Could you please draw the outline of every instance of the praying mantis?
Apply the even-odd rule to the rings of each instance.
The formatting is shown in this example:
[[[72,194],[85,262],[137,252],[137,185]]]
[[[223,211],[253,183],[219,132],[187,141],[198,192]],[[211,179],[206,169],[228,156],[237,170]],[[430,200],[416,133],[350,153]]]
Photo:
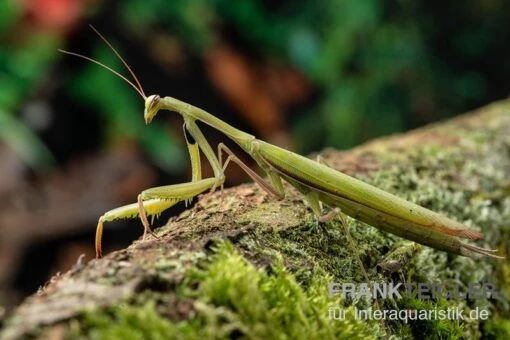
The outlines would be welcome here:
[[[282,181],[286,181],[301,193],[320,222],[328,216],[323,214],[323,204],[333,208],[339,208],[341,212],[379,229],[433,248],[463,256],[483,255],[494,258],[501,258],[495,249],[488,249],[462,242],[461,239],[475,240],[483,238],[482,233],[468,228],[460,223],[333,169],[321,163],[263,141],[230,125],[204,110],[174,98],[155,95],[146,96],[140,82],[130,67],[110,43],[95,28],[91,27],[112,50],[134,79],[134,83],[115,70],[93,59],[73,52],[59,51],[93,62],[110,71],[124,80],[143,98],[145,104],[144,115],[145,124],[149,124],[160,111],[165,110],[180,114],[184,121],[183,129],[191,163],[192,177],[190,182],[151,188],[143,191],[138,195],[137,202],[110,210],[100,217],[97,225],[95,245],[96,249],[96,259],[102,257],[102,245],[103,223],[125,218],[140,218],[144,228],[143,239],[152,232],[147,216],[155,216],[181,201],[187,201],[207,191],[212,192],[225,184],[225,168],[232,162],[238,165],[264,190],[280,199],[286,197]],[[216,154],[196,123],[202,122],[221,132],[234,142],[250,156],[267,176],[268,180],[263,178],[245,164],[224,144],[219,143]],[[200,152],[204,155],[211,166],[214,177],[202,178]],[[225,153],[228,157],[223,161]]]

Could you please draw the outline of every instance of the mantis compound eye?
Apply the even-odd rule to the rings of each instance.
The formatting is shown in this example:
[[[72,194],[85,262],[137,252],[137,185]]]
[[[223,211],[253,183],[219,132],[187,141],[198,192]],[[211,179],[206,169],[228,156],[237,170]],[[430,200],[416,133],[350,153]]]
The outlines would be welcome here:
[[[149,124],[152,120],[159,110],[159,106],[161,98],[159,95],[152,95],[148,97],[147,98],[145,102],[145,108],[144,117],[146,124]]]

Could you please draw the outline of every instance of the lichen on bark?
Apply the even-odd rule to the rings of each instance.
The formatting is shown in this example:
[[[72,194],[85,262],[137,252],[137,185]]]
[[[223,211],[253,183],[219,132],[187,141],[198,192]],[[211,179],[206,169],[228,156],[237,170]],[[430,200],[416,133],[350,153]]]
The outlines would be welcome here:
[[[297,192],[287,185],[287,199],[279,201],[267,195],[253,183],[225,190],[222,199],[219,192],[201,199],[197,204],[158,230],[159,238],[136,242],[128,248],[77,266],[28,299],[7,317],[1,337],[6,339],[30,335],[44,337],[50,335],[91,338],[123,337],[130,338],[193,338],[203,336],[210,338],[351,338],[384,337],[469,338],[510,336],[510,266],[506,260],[500,261],[481,257],[469,258],[452,255],[406,241],[349,218],[348,227],[356,246],[351,246],[339,218],[326,223],[318,223]],[[485,239],[477,244],[499,249],[502,256],[510,255],[510,181],[510,101],[502,101],[457,118],[407,133],[373,141],[350,151],[325,150],[320,154],[326,164],[409,200],[446,215],[484,233]],[[358,308],[409,309],[440,309],[457,307],[468,311],[478,307],[490,310],[489,320],[450,321],[446,320],[419,320],[406,323],[397,321],[362,321],[354,319],[352,301],[328,297],[328,283],[333,282],[365,282],[365,277],[355,257],[354,248],[372,282],[402,281],[468,285],[473,282],[491,282],[501,291],[502,299],[454,300],[438,299],[428,300],[412,299],[370,301],[361,299],[353,302]],[[328,320],[328,309],[337,305],[347,311],[345,320]]]

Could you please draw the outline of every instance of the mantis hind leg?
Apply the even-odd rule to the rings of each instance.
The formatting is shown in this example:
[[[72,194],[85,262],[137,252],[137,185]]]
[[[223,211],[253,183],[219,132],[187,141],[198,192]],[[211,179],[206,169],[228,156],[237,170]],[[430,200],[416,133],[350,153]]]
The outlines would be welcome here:
[[[317,191],[312,190],[308,187],[300,183],[289,178],[284,178],[291,183],[303,196],[304,200],[312,210],[317,219],[317,222],[327,222],[335,218],[339,210],[333,209],[325,213],[324,212],[322,201],[320,201],[319,195]]]

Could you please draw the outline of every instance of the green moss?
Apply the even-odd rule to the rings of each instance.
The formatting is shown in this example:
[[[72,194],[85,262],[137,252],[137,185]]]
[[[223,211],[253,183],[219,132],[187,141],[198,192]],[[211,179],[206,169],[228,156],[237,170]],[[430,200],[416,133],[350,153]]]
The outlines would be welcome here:
[[[436,301],[419,299],[403,299],[398,303],[400,310],[412,310],[418,319],[419,311],[430,312],[445,313],[450,312],[450,314],[444,314],[444,318],[440,316],[436,318],[435,316],[424,318],[421,320],[413,320],[409,322],[412,334],[415,338],[426,339],[455,339],[476,338],[480,336],[476,322],[468,322],[460,320],[455,320],[455,313],[456,309],[460,309],[467,310],[466,306],[457,302],[452,300],[438,299]]]
[[[506,319],[498,318],[488,320],[484,327],[484,335],[486,339],[510,339],[510,320]]]
[[[156,310],[153,302],[150,302],[143,306],[139,307],[129,305],[112,307],[104,311],[90,312],[84,314],[84,318],[80,322],[74,321],[70,323],[70,331],[67,335],[67,339],[125,339],[129,340],[148,339],[176,339],[180,338],[184,339],[184,335],[193,335],[194,329],[187,327],[186,323],[180,324],[173,324],[159,315]]]
[[[372,338],[377,330],[377,325],[355,321],[351,309],[344,320],[328,320],[328,308],[342,303],[338,300],[329,300],[327,293],[327,285],[334,280],[317,267],[308,287],[304,289],[284,267],[281,261],[276,261],[269,274],[255,267],[235,251],[231,244],[223,243],[217,250],[213,260],[202,270],[195,272],[191,278],[199,282],[198,287],[193,293],[200,302],[199,308],[204,314],[206,320],[214,320],[213,324],[206,324],[204,330],[209,337],[220,332],[224,336],[240,335],[246,338],[291,339],[363,339]]]
[[[330,300],[327,294],[327,285],[334,280],[317,267],[308,286],[304,289],[284,267],[281,261],[277,261],[269,273],[251,264],[235,250],[231,243],[222,243],[216,248],[216,252],[203,268],[191,270],[187,275],[182,287],[178,288],[182,294],[194,299],[193,310],[186,321],[172,322],[161,316],[155,303],[148,298],[150,302],[140,306],[126,305],[109,308],[105,310],[85,313],[81,322],[71,322],[68,338],[107,339],[196,339],[200,338],[215,339],[237,338],[256,339],[262,338],[279,339],[364,339],[375,338],[375,334],[381,333],[377,324],[355,320],[352,308],[347,307],[337,298]],[[328,320],[331,307],[342,307],[347,311],[344,320]]]

